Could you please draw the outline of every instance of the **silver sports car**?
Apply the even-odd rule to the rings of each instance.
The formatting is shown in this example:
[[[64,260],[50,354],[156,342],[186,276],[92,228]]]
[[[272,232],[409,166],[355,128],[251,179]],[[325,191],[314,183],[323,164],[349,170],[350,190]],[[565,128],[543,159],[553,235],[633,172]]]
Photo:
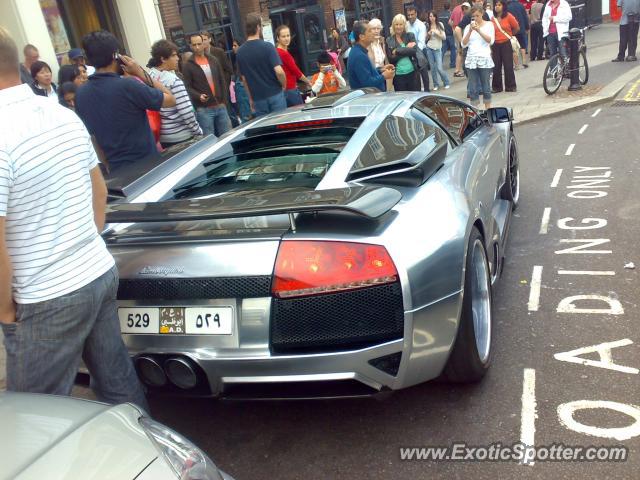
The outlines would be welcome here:
[[[400,389],[441,376],[456,382],[478,381],[484,376],[492,357],[492,289],[502,269],[510,217],[519,197],[518,154],[510,109],[496,108],[481,112],[458,100],[427,93],[384,94],[360,90],[319,97],[313,103],[249,122],[216,142],[206,139],[172,154],[145,175],[116,176],[109,181],[113,199],[105,238],[120,270],[119,311],[122,333],[140,375],[152,391],[208,396],[291,398],[357,395]]]

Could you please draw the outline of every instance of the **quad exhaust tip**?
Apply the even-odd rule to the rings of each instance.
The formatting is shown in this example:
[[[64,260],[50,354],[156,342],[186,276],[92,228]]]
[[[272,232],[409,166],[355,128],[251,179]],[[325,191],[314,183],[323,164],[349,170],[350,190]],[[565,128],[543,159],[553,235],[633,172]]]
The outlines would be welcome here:
[[[190,362],[182,358],[176,357],[167,359],[164,363],[164,370],[170,382],[180,388],[186,390],[194,388],[197,384],[197,376],[195,371]]]
[[[135,359],[135,365],[143,382],[152,387],[164,387],[167,383],[167,377],[162,367],[154,358],[146,356],[140,356]]]
[[[196,372],[189,360],[179,357],[171,357],[164,360],[145,355],[135,358],[135,365],[140,377],[144,383],[151,387],[165,387],[169,383],[183,390],[188,390],[197,386],[198,380]]]

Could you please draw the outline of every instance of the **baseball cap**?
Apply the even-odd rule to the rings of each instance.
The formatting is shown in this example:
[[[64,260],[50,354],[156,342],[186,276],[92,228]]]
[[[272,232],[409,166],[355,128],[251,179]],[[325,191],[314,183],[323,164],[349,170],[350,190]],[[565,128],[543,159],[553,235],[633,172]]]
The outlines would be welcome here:
[[[84,51],[80,48],[72,48],[68,53],[68,57],[72,60],[79,57],[85,57]]]
[[[469,7],[471,7],[469,3],[468,2],[464,2],[460,5],[463,7],[471,8]]]

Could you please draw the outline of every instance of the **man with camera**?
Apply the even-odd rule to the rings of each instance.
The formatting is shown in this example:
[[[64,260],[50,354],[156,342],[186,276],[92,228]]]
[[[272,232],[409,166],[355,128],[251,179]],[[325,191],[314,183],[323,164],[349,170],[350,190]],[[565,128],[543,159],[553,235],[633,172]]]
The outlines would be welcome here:
[[[119,42],[111,33],[104,31],[97,31],[87,34],[83,39],[83,46],[89,63],[96,67],[96,72],[76,94],[76,113],[80,116],[91,135],[101,160],[107,163],[110,170],[128,164],[157,153],[156,143],[150,128],[146,111],[150,110],[159,111],[161,107],[175,107],[176,100],[169,90],[160,83],[151,79],[146,71],[131,58],[119,53]],[[136,78],[120,78],[124,72]]]

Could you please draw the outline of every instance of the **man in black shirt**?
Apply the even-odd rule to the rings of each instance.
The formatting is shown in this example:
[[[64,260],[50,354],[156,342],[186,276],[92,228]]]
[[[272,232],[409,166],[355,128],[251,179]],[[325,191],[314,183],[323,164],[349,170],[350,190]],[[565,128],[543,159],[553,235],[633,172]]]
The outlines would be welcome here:
[[[157,153],[156,143],[148,121],[147,110],[159,111],[161,107],[173,107],[176,102],[172,93],[160,83],[152,79],[132,58],[119,54],[119,42],[110,32],[98,31],[87,34],[83,39],[83,46],[89,61],[96,69],[96,73],[90,77],[88,82],[76,91],[76,112],[83,121],[93,140],[101,160],[106,160],[111,170],[115,167],[134,162]],[[138,78],[121,78],[119,73],[121,66],[130,76]]]

